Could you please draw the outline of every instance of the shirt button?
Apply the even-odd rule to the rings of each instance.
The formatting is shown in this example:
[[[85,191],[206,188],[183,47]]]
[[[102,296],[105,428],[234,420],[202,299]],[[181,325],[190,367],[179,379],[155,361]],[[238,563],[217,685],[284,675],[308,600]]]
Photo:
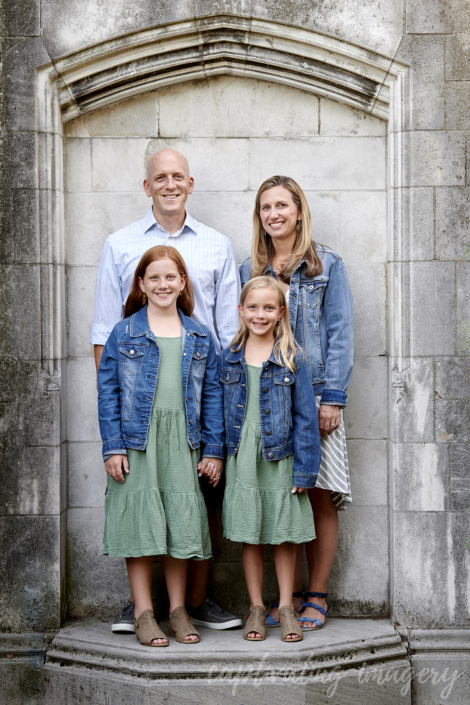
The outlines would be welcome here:
[[[273,458],[274,456],[274,455],[271,451],[268,455],[269,458]]]
[[[263,388],[263,392],[266,393],[268,392],[268,388]]]
[[[130,350],[130,354],[133,355],[135,354],[135,352],[132,348],[132,350]]]
[[[270,415],[270,410],[265,410],[265,415]]]
[[[271,435],[271,431],[266,431],[266,436],[270,436]]]

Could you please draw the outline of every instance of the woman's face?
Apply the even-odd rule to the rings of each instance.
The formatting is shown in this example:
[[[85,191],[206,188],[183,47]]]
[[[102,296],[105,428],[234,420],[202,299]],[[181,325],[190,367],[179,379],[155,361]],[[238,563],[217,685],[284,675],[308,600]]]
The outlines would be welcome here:
[[[273,239],[283,240],[295,237],[297,222],[302,216],[295,203],[291,192],[285,186],[275,186],[266,190],[261,194],[260,201],[260,215],[263,226],[265,230]]]

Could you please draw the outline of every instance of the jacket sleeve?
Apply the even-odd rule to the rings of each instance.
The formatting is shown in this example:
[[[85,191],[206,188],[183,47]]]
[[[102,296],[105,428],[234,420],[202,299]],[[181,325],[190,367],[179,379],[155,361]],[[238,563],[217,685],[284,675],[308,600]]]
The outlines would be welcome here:
[[[346,390],[350,382],[353,365],[354,340],[353,335],[353,315],[352,296],[345,268],[341,258],[338,258],[331,268],[323,304],[324,308],[323,313],[326,321],[327,337],[327,350],[325,370],[325,384],[322,394],[321,403],[346,407],[347,399]]]
[[[212,338],[208,332],[210,343],[204,377],[201,402],[202,440],[205,445],[203,453],[203,457],[215,457],[225,459],[225,433],[223,420],[224,416],[223,409],[223,390],[219,380],[218,362],[214,344]]]
[[[101,437],[103,445],[102,452],[104,459],[112,454],[126,454],[126,449],[121,434],[121,418],[120,387],[118,370],[119,360],[119,353],[117,343],[116,327],[109,337],[105,345],[98,370],[98,413]]]
[[[315,488],[321,457],[320,438],[315,397],[308,365],[302,354],[298,353],[295,359],[296,364],[295,381],[293,385],[292,398],[293,431],[294,451],[293,486],[304,488]]]

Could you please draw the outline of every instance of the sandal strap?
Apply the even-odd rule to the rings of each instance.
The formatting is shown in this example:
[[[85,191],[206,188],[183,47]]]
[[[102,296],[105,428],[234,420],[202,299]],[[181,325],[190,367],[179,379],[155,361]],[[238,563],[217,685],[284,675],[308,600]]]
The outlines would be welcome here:
[[[316,623],[317,624],[320,629],[323,625],[320,620],[314,618],[300,617],[299,618],[299,623],[306,622]]]
[[[297,591],[293,592],[293,597],[301,597],[303,598],[305,594],[303,590],[299,591]]]
[[[328,607],[327,605],[327,610],[325,610],[320,606],[314,603],[310,602],[304,603],[306,602],[302,602],[302,606],[305,607],[311,607],[316,609],[326,617],[327,615]]]
[[[279,603],[277,602],[272,602],[271,605],[271,609],[273,608],[277,608],[279,607]]]
[[[304,596],[306,597],[310,597],[327,598],[328,593],[310,592],[304,592]]]

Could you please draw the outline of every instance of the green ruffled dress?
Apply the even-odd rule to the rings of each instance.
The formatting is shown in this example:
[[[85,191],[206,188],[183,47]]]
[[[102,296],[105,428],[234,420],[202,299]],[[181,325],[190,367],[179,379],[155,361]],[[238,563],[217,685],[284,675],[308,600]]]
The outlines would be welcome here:
[[[226,467],[226,486],[223,505],[223,516],[224,536],[232,541],[243,542],[250,544],[267,544],[276,545],[284,542],[301,543],[307,542],[315,538],[313,514],[307,492],[300,494],[292,494],[294,456],[292,455],[278,461],[265,461],[262,450],[259,399],[260,376],[262,368],[246,365],[248,390],[244,425],[237,454],[228,456]]]
[[[150,420],[146,451],[128,450],[129,472],[122,485],[108,475],[105,503],[106,516],[103,553],[110,556],[137,557],[152,555],[168,555],[181,559],[206,559],[212,556],[206,508],[203,496],[199,487],[197,468],[199,450],[192,450],[188,445],[182,376],[182,338],[157,338],[160,355],[157,385]]]

